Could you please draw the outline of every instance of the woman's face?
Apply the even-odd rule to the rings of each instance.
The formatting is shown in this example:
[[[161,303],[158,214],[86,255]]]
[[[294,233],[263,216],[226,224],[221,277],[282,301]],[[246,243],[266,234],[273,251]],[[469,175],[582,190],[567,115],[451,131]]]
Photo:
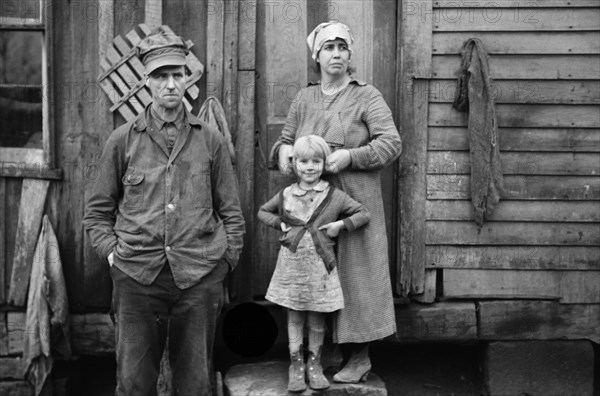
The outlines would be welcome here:
[[[323,166],[324,162],[322,158],[315,156],[311,156],[310,158],[306,158],[300,157],[295,160],[296,172],[300,180],[306,185],[312,185],[316,183],[320,180],[321,175],[323,171]]]
[[[322,76],[328,76],[333,79],[339,79],[346,75],[348,68],[350,56],[350,52],[346,43],[343,39],[336,39],[334,40],[326,41],[319,52],[317,58],[321,71]]]

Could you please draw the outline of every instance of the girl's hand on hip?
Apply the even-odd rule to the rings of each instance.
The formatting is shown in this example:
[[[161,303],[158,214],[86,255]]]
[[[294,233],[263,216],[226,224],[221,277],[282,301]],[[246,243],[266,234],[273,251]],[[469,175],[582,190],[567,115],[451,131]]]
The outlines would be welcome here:
[[[107,259],[110,267],[114,264],[114,250],[108,255]]]
[[[326,230],[327,235],[331,238],[334,238],[338,236],[341,230],[345,228],[344,222],[340,220],[338,221],[333,222],[323,225],[317,229],[320,230]]]
[[[339,173],[349,167],[351,163],[351,159],[350,152],[346,149],[341,149],[335,151],[327,157],[326,161],[325,170],[330,173],[334,174]]]
[[[281,145],[278,154],[279,156],[278,161],[278,165],[280,172],[284,175],[293,175],[293,170],[292,157],[293,149],[291,145]]]
[[[281,222],[280,226],[282,231],[285,232],[287,232],[291,230],[291,227],[286,224],[287,223]]]

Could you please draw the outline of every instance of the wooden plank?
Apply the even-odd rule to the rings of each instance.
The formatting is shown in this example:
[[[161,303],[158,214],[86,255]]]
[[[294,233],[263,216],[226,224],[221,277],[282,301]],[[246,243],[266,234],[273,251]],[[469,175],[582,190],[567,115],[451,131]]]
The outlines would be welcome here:
[[[89,307],[110,307],[111,295],[111,287],[112,283],[107,265],[104,261],[100,259],[91,244],[88,234],[83,229],[81,242],[82,258],[84,265],[79,268],[81,277],[77,280],[81,291],[79,297],[81,302]],[[96,101],[94,108],[95,112],[93,116],[95,126],[90,133],[82,137],[83,144],[80,154],[84,161],[90,164],[98,163],[103,147],[108,136],[114,128],[114,119],[109,109],[111,105],[107,97],[103,96],[101,100]],[[114,35],[114,3],[110,1],[101,1],[100,4],[102,12],[99,16],[98,25],[98,59],[103,59],[107,49],[111,46]],[[89,195],[93,190],[93,185],[96,181],[96,177],[86,177],[81,180],[84,186],[83,194],[84,194],[83,202],[87,202]],[[134,117],[133,113],[129,111],[127,106],[121,106],[120,110],[128,109],[129,114],[124,114],[125,117]],[[79,248],[72,245],[69,250]],[[138,44],[130,39],[132,45]]]
[[[131,103],[137,100],[141,106],[144,107],[153,100],[147,90],[143,87],[144,75],[144,67],[141,62],[136,56],[132,56],[129,60],[118,68],[117,69],[124,78],[135,84],[136,91],[135,96],[128,100]],[[133,50],[124,40],[121,36],[117,36],[113,41],[113,44],[123,57]]]
[[[0,312],[0,356],[4,356],[8,355],[9,348],[8,337],[8,332],[7,321],[5,312]]]
[[[586,32],[570,32],[478,32],[477,36],[483,43],[487,52],[491,55],[544,54],[600,54],[600,32],[596,31]],[[459,54],[463,43],[473,36],[473,32],[445,32],[433,34],[433,53],[438,55]]]
[[[230,11],[225,13],[223,58],[224,69],[223,70],[223,98],[222,102],[232,136],[235,140],[237,132],[237,80],[238,60],[237,54],[238,30],[238,14],[240,7],[240,0],[230,0],[224,4]]]
[[[429,305],[420,305],[412,304],[396,305],[395,311],[397,327],[397,338],[403,342],[408,341],[470,340],[477,338],[477,322],[474,302],[442,302]]]
[[[0,147],[0,155],[2,159],[2,167],[7,163],[15,163],[20,164],[24,163],[29,164],[39,164],[42,166],[45,164],[44,159],[44,154],[43,149],[22,148],[4,147]]]
[[[600,152],[600,130],[594,129],[563,128],[559,129],[533,128],[500,128],[498,133],[501,151],[570,152]],[[428,150],[456,151],[469,150],[468,135],[468,128],[454,127],[429,127]]]
[[[475,2],[471,3],[467,2],[461,2],[453,0],[436,0],[433,4],[433,8],[486,8],[490,7],[497,8],[507,8],[511,9],[516,8],[529,8],[533,7],[546,8],[572,8],[581,7],[585,8],[590,7],[598,7],[598,0],[579,0],[575,2],[571,0],[537,0],[534,2],[527,0],[496,0],[493,2]]]
[[[0,217],[3,221],[0,221],[0,305],[5,303],[6,288],[7,268],[7,248],[8,250],[7,241],[7,228],[6,223],[7,215],[6,204],[7,200],[6,181],[3,177],[0,180]],[[0,350],[2,347],[0,344]],[[0,326],[2,326],[1,321]]]
[[[491,76],[496,80],[501,79],[576,80],[597,80],[600,73],[600,57],[592,55],[566,55],[562,56],[550,55],[521,55],[517,56],[501,55],[492,56],[489,63]],[[460,70],[460,57],[455,55],[437,55],[432,58],[433,74],[434,78],[450,79],[457,78]]]
[[[574,7],[566,12],[563,8],[549,9],[533,7],[529,8],[515,8],[508,10],[492,7],[478,9],[449,9],[434,9],[433,16],[433,30],[437,32],[442,31],[464,31],[471,32],[494,31],[593,31],[598,30],[598,20],[600,20],[600,9],[596,8],[579,9]]]
[[[0,379],[4,380],[9,379],[24,379],[24,373],[23,375],[24,365],[24,360],[20,357],[0,357]]]
[[[498,127],[541,127],[560,128],[564,127],[587,128],[600,128],[599,106],[595,105],[545,105],[523,104],[498,104],[496,108]],[[445,104],[432,103],[429,107],[429,126],[467,126],[468,115],[453,108],[451,104]]]
[[[506,195],[503,199],[534,200],[600,200],[600,177],[594,176],[590,177],[574,176],[508,176],[504,175]],[[470,176],[462,175],[427,175],[427,199],[470,199]]]
[[[544,245],[577,246],[592,246],[600,244],[600,228],[598,224],[578,223],[545,223],[503,222],[485,223],[480,231],[475,222],[455,221],[428,221],[426,243],[434,245],[442,244],[463,245]]]
[[[254,230],[254,221],[256,210],[254,204],[254,153],[255,128],[254,111],[255,95],[254,70],[237,71],[239,86],[244,88],[239,90],[237,99],[238,107],[238,130],[236,142],[237,166],[237,176],[239,183],[239,190],[242,212],[246,222],[246,230]],[[245,281],[252,278],[252,238],[253,232],[247,232],[244,237],[244,249],[240,258],[240,265],[236,279],[239,283],[235,286],[238,297],[244,300],[250,300],[254,297],[253,285]]]
[[[114,326],[108,314],[106,314],[90,313],[92,314],[75,314],[70,317],[70,325],[72,349],[74,354],[79,355],[93,355],[114,353],[115,349],[115,339]]]
[[[494,100],[496,104],[513,103],[548,104],[600,104],[600,81],[596,80],[502,80],[497,80],[492,82]],[[455,97],[456,85],[456,79],[450,80],[435,80],[430,83],[429,100],[435,103],[452,103]]]
[[[598,323],[600,323],[600,304],[574,304],[566,305],[551,301],[484,301],[479,303],[480,333],[480,338],[486,340],[510,340],[577,339],[589,339],[597,343],[600,342],[600,332],[598,332]]]
[[[8,354],[13,355],[22,354],[23,350],[23,339],[25,332],[25,324],[26,316],[25,312],[7,312],[6,315],[7,320],[8,340]]]
[[[33,254],[40,229],[44,205],[49,184],[49,181],[37,179],[24,179],[22,187],[21,202],[19,209],[19,218],[17,227],[15,253],[13,259],[13,264],[11,274],[11,281],[8,299],[8,303],[17,306],[24,306],[26,302],[27,292],[33,259]]]
[[[355,74],[358,78],[371,84],[373,83],[373,72],[374,50],[373,40],[374,36],[374,26],[378,21],[374,21],[374,2],[368,1],[342,0],[335,0],[334,2],[336,9],[336,19],[344,22],[351,30],[355,40],[351,63],[357,69]],[[422,42],[421,51],[427,51],[428,47],[427,42]],[[306,20],[298,22],[306,27]]]
[[[223,68],[224,32],[225,14],[224,10],[225,4],[225,0],[216,0],[209,3],[208,8],[208,17],[206,30],[207,34],[206,53],[206,74],[207,96],[215,96],[223,104]]]
[[[23,179],[11,178],[5,179],[6,195],[6,208],[4,221],[6,233],[4,237],[6,245],[5,246],[6,261],[5,276],[5,283],[3,287],[5,295],[5,302],[7,302],[10,287],[10,283],[15,251],[15,246],[17,242],[16,236],[18,226],[19,208],[21,200],[22,184]]]
[[[533,298],[559,299],[561,303],[567,304],[572,303],[600,303],[600,294],[597,289],[600,282],[600,271],[557,271],[502,270],[453,269],[444,269],[443,284],[444,297],[453,298],[512,298],[516,299]]]
[[[526,222],[530,221],[553,222],[600,222],[600,203],[593,201],[543,201],[539,202],[531,201],[501,201],[487,220],[494,221],[521,221]],[[427,201],[427,220],[464,220],[469,221],[474,219],[474,212],[472,204],[468,201],[448,200]]]
[[[4,395],[15,396],[34,396],[35,392],[32,386],[26,381],[2,381],[0,384],[0,394]]]
[[[51,168],[39,163],[30,164],[26,163],[18,163],[2,162],[0,169],[0,177],[5,178],[9,177],[16,178],[30,178],[37,179],[58,180],[62,180],[63,174],[62,169]]]
[[[238,48],[238,70],[255,70],[256,27],[257,7],[257,0],[244,0],[243,4],[239,12],[238,33],[239,37]],[[292,8],[288,6],[288,10],[291,8],[290,14],[295,13],[296,6]],[[294,21],[301,15],[290,15]],[[296,23],[302,23],[299,19]]]
[[[145,2],[144,23],[150,27],[154,27],[162,25],[162,6],[163,8],[162,0],[146,0]]]
[[[431,269],[425,269],[424,274],[424,289],[422,294],[411,297],[416,301],[423,303],[430,304],[434,302],[436,298],[437,274],[437,270],[429,268]]]
[[[426,250],[427,262],[427,268],[489,269],[543,270],[600,270],[600,247],[544,246],[483,246],[449,245],[429,245]]]
[[[504,175],[523,175],[527,176],[536,175],[600,175],[600,159],[597,154],[579,153],[543,153],[521,152],[501,152],[501,158]],[[430,151],[427,157],[427,174],[447,174],[454,175],[471,173],[470,153],[461,151]]]
[[[429,78],[431,78],[432,20],[428,17],[424,22],[419,14],[403,7],[398,7],[398,22],[396,61],[401,66],[396,83],[397,97],[402,99],[396,103],[396,112],[400,114],[403,124],[400,125],[403,144],[403,156],[401,162],[399,185],[400,231],[400,251],[397,264],[396,292],[402,296],[423,294],[425,290],[425,219],[426,175],[424,171],[427,155],[427,141],[428,97],[416,93],[429,91]],[[416,2],[412,5],[432,9],[432,0]]]

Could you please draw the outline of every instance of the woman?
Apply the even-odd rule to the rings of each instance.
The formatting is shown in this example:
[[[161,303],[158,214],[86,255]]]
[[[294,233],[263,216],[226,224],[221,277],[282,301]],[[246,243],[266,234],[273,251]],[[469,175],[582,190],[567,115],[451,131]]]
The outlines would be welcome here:
[[[354,383],[365,379],[371,368],[368,352],[369,342],[391,335],[396,331],[388,258],[388,248],[379,170],[389,165],[401,154],[401,141],[390,110],[379,91],[374,87],[354,78],[349,71],[353,40],[348,26],[338,22],[325,22],[316,27],[307,38],[308,45],[320,71],[321,79],[319,83],[309,85],[298,93],[290,108],[282,133],[272,148],[271,159],[277,161],[283,174],[292,174],[291,151],[294,140],[304,135],[315,134],[322,136],[332,148],[332,153],[327,157],[326,166],[330,182],[364,205],[372,215],[368,225],[352,233],[343,233],[339,236],[337,258],[339,275],[343,291],[345,306],[334,318],[333,341],[341,344],[352,343],[352,353],[345,367],[333,377],[334,381]]]

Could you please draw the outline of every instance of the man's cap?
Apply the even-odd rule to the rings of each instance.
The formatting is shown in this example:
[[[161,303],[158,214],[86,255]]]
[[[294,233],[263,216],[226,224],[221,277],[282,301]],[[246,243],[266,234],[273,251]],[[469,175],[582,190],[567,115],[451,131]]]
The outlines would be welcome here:
[[[147,76],[155,70],[164,66],[181,66],[186,65],[186,56],[189,52],[188,47],[185,41],[182,37],[170,33],[162,32],[149,35],[140,42],[137,47],[137,53],[145,67],[145,72]]]

